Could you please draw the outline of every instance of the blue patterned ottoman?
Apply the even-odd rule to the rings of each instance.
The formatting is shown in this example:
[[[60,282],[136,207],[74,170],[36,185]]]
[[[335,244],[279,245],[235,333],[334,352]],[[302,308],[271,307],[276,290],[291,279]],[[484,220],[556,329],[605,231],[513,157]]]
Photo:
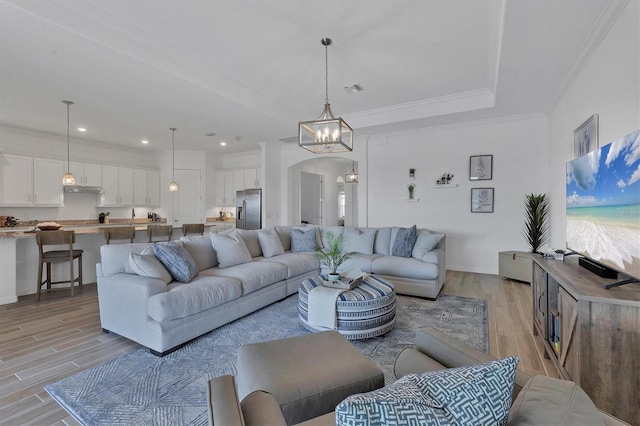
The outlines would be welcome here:
[[[370,274],[361,284],[352,290],[341,293],[336,301],[337,323],[337,331],[350,340],[365,339],[383,335],[392,329],[396,319],[396,292],[393,284],[388,281]],[[328,278],[324,275],[320,277],[316,277],[305,280],[300,284],[298,293],[299,303],[299,317],[303,325],[310,331],[321,331],[308,323],[308,295],[311,290],[321,284],[321,278]]]

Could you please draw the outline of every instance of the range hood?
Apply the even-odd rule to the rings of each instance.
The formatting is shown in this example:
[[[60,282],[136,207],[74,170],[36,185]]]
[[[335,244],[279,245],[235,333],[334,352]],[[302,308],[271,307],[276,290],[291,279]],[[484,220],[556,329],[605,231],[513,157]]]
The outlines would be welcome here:
[[[88,186],[74,185],[72,186],[63,186],[65,192],[70,193],[83,193],[96,194],[100,194],[104,193],[104,188],[97,186]]]

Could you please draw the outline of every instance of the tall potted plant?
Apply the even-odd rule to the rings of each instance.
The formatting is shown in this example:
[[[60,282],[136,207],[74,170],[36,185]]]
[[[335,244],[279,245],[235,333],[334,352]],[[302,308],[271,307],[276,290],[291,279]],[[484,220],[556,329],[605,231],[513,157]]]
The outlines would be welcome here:
[[[531,253],[540,253],[540,247],[547,241],[548,235],[548,225],[547,221],[549,212],[549,208],[548,201],[545,194],[532,194],[525,195],[525,227],[523,233],[528,244],[529,244]]]
[[[340,276],[337,270],[338,268],[343,262],[357,254],[356,252],[343,252],[342,248],[343,240],[343,234],[335,234],[332,232],[327,232],[327,238],[326,236],[327,248],[316,248],[316,255],[322,264],[328,267],[330,271],[329,275],[329,279],[333,281],[339,280]]]

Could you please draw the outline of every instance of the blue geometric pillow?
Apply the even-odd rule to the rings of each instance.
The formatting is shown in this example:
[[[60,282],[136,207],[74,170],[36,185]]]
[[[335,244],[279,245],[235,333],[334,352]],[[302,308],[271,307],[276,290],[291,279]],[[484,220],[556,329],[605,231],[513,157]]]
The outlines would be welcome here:
[[[316,232],[316,228],[311,228],[303,230],[296,228],[292,228],[290,232],[291,238],[291,252],[314,252],[317,246]]]
[[[416,225],[411,226],[413,227],[407,228],[399,228],[397,232],[396,237],[393,243],[392,250],[392,255],[407,258],[412,257],[413,248],[417,238],[417,232]]]
[[[361,426],[376,424],[472,425],[506,425],[511,401],[518,357],[509,357],[502,360],[466,367],[454,368],[424,373],[420,375],[407,375],[392,385],[369,393],[353,395],[340,403],[336,408],[336,424],[341,425]]]
[[[154,254],[167,269],[175,280],[184,283],[188,283],[199,274],[199,269],[194,259],[187,251],[184,247],[174,242],[170,242],[166,244],[153,243]]]

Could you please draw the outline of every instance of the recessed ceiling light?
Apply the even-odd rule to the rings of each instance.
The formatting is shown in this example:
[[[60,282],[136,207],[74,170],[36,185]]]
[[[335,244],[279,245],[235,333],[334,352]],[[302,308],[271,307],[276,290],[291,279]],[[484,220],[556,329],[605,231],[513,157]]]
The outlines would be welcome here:
[[[147,144],[150,142],[147,140],[142,140],[141,143],[143,144]]]
[[[223,141],[221,142],[220,143],[221,146],[226,146],[227,144],[227,143]]]
[[[86,132],[87,130],[86,128],[82,127],[78,127],[78,129],[77,130],[81,132]]]
[[[342,87],[349,93],[356,93],[364,90],[364,89],[361,85],[356,83],[356,84],[346,86]]]

